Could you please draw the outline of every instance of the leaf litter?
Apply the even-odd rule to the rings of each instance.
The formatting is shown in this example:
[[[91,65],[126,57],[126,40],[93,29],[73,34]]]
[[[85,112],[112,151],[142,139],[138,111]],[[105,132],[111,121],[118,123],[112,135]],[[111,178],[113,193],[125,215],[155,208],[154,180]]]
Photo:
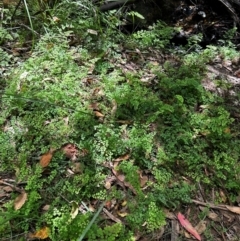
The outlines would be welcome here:
[[[201,240],[199,234],[203,233],[210,221],[226,223],[226,219],[230,222],[236,233],[239,229],[236,225],[233,220],[236,219],[236,214],[240,212],[239,207],[226,205],[213,205],[214,201],[213,199],[212,203],[200,201],[198,202],[192,202],[196,205],[195,209],[197,213],[201,213],[204,210],[199,208],[205,206],[210,210],[207,216],[207,221],[203,220],[200,220],[194,216],[189,216],[192,222],[196,223],[198,222],[197,226],[193,227],[191,223],[182,215],[178,215],[179,221],[184,228],[199,240]],[[105,182],[105,188],[109,190],[120,183],[120,187],[129,189],[136,195],[136,191],[132,186],[132,185],[125,181],[125,175],[122,173],[115,170],[115,169],[121,161],[126,161],[130,158],[130,154],[124,154],[112,161],[113,165],[111,168],[112,174]],[[124,219],[128,214],[127,210],[122,203],[118,203],[117,201],[112,200],[107,202],[103,211],[113,222],[124,222]],[[69,160],[78,164],[78,160],[82,153],[76,145],[71,143],[67,143],[60,148]],[[123,72],[129,72],[129,70],[137,73],[141,68],[130,60],[133,58],[132,54],[125,53],[129,61],[117,64],[122,68]],[[14,206],[15,210],[20,210],[27,200],[27,193],[23,192],[15,199]],[[40,165],[43,167],[47,167],[52,160],[54,153],[53,149],[41,156]],[[49,228],[44,227],[32,234],[32,238],[46,239],[48,236]],[[140,170],[135,174],[139,176],[140,187],[143,188],[149,180],[148,175],[144,175],[144,171]],[[155,74],[150,71],[145,71],[145,73],[140,80],[143,82],[149,84],[154,80]],[[93,115],[102,120],[105,116],[99,108],[97,103],[90,107],[93,111]],[[78,206],[77,202],[73,201],[71,215],[74,219],[78,214]],[[142,62],[146,61],[147,57],[142,54],[140,50],[136,48],[135,54],[140,56]],[[155,58],[151,57],[152,64],[157,67],[160,66],[159,56]],[[76,166],[73,171],[72,175],[78,174],[82,172],[81,166]],[[167,217],[172,222],[176,221],[174,215],[169,209]],[[118,123],[127,125],[132,124],[132,120],[117,120]],[[227,203],[227,198],[223,192],[219,190],[219,193],[224,203]],[[102,90],[96,88],[93,94],[101,96],[104,95]],[[112,114],[116,113],[117,105],[113,102]],[[160,239],[165,231],[167,232],[167,229],[161,228],[161,234],[158,238]],[[93,64],[89,70],[89,74],[92,74],[95,67]],[[175,233],[177,238],[179,231],[176,224],[176,228]],[[229,69],[229,63],[224,63],[223,66]],[[137,239],[146,240],[139,234]],[[68,124],[69,120],[67,118],[64,123]],[[9,188],[8,188],[9,192],[13,191]],[[228,215],[230,211],[233,215]],[[89,83],[93,81],[88,80]],[[82,154],[83,157],[86,154]],[[223,216],[223,212],[226,212]]]

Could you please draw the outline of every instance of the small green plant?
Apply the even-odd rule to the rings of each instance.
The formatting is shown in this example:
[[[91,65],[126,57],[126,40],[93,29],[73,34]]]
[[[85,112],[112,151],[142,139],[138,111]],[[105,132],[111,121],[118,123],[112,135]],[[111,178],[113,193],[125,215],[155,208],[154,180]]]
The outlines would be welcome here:
[[[163,211],[157,207],[156,203],[152,202],[150,202],[148,207],[147,218],[146,223],[147,221],[147,231],[150,232],[151,232],[162,227],[162,226],[166,224],[165,219],[165,215]]]
[[[158,21],[158,22],[149,28],[149,30],[141,30],[134,33],[132,37],[133,41],[136,41],[136,44],[138,44],[143,48],[154,46],[155,47],[162,49],[167,45],[169,44],[169,41],[172,36],[173,30],[174,29],[167,26],[167,25],[162,22]]]

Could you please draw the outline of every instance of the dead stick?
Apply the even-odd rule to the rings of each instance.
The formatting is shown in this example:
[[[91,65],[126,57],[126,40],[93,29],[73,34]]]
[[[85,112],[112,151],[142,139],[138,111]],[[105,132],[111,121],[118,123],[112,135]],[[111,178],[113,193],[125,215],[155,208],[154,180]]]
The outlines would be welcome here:
[[[115,217],[113,217],[115,216],[111,214],[107,209],[103,208],[103,212],[112,220],[117,223],[122,223],[121,220]]]
[[[195,203],[196,204],[200,204],[198,205],[209,207],[213,209],[217,209],[227,211],[229,211],[229,209],[228,209],[223,205],[219,205],[217,206],[211,203],[205,203],[200,201],[194,200],[191,201]]]

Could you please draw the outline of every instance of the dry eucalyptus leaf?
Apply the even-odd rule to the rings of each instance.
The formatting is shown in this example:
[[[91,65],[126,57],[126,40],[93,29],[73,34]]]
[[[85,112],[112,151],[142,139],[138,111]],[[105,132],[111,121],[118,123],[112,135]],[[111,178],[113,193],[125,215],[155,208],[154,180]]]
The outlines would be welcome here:
[[[23,206],[27,199],[27,193],[25,192],[23,192],[15,199],[14,204],[14,209],[17,210],[21,209],[22,205]]]
[[[109,200],[105,202],[105,207],[109,210],[111,208],[112,204],[111,200]]]
[[[88,211],[95,212],[96,210],[93,205],[90,204],[88,208],[90,210]]]
[[[179,212],[177,216],[178,219],[183,228],[196,238],[197,240],[201,241],[201,238],[199,234],[196,230],[188,220],[183,214]]]
[[[202,220],[195,226],[196,231],[200,234],[201,234],[206,230],[206,226],[207,222]]]
[[[101,112],[97,111],[94,111],[96,117],[104,117],[104,116]]]
[[[97,111],[99,110],[99,106],[97,105],[100,105],[96,102],[94,102],[90,104],[89,107],[91,109]]]
[[[232,206],[228,206],[227,204],[225,207],[230,211],[234,213],[240,214],[240,207]]]
[[[35,234],[30,234],[29,237],[32,238],[45,239],[49,237],[50,229],[48,227],[44,227],[42,228],[34,233]]]
[[[49,164],[53,156],[54,150],[51,148],[49,152],[48,152],[43,155],[42,156],[40,160],[40,165],[43,167],[47,167]]]
[[[114,183],[117,179],[116,176],[111,176],[107,177],[105,181],[105,185],[104,185],[107,190],[109,190],[111,188],[113,181]]]
[[[67,176],[71,176],[75,174],[71,169],[67,169]]]
[[[169,211],[170,210],[164,209],[164,213],[166,217],[167,218],[173,220],[175,220],[176,219],[176,215],[174,213]]]
[[[145,176],[141,176],[140,179],[140,186],[143,187],[144,187],[148,180],[148,177],[144,175]]]
[[[121,217],[125,217],[129,214],[126,212],[117,212],[117,214]]]
[[[78,203],[76,201],[72,201],[70,202],[72,206],[71,213],[70,214],[72,219],[74,219],[77,215],[79,210]]]
[[[106,181],[105,185],[104,185],[107,190],[109,190],[111,187],[111,182],[110,181]]]
[[[98,35],[98,32],[97,31],[92,29],[88,29],[87,32],[94,35]]]
[[[226,203],[227,199],[227,198],[224,192],[222,191],[224,190],[220,190],[219,193],[220,197],[222,198],[222,202],[225,203]],[[228,128],[227,127],[224,131],[224,133],[230,133],[230,129]]]
[[[117,110],[117,106],[118,108],[117,103],[114,99],[112,102],[112,104],[111,115],[114,116]]]
[[[220,222],[221,220],[219,216],[215,213],[214,212],[210,212],[210,214],[209,212],[207,216],[209,216],[207,217],[216,222]]]
[[[186,231],[184,231],[184,235],[187,239],[191,239],[191,237],[190,233],[189,233]]]
[[[125,154],[121,156],[120,156],[113,161],[115,162],[119,162],[124,160],[128,160],[130,157],[130,153],[126,153],[128,154]]]
[[[50,207],[51,206],[47,204],[43,206],[42,210],[44,211],[48,211]]]

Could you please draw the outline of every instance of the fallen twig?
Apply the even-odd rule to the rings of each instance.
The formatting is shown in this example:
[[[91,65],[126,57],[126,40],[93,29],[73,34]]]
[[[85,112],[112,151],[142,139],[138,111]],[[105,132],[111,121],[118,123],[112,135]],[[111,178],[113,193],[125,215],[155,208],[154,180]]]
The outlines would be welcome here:
[[[122,221],[121,220],[117,218],[113,215],[105,208],[103,208],[103,212],[112,220],[117,223],[122,223]]]
[[[0,184],[3,184],[11,187],[16,191],[22,193],[23,190],[22,189],[15,186],[14,185],[1,180],[0,179]]]
[[[202,206],[209,207],[213,209],[223,210],[225,211],[229,211],[229,209],[228,209],[223,205],[219,205],[217,206],[211,203],[205,202],[207,203],[196,200],[192,200],[192,202],[195,202],[193,203],[198,204]]]

